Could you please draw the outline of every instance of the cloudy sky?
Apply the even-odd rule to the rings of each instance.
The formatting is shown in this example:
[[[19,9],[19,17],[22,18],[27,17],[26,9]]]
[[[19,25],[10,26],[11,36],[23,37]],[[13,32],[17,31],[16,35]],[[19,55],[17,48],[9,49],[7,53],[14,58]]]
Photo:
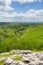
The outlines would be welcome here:
[[[0,22],[43,22],[43,0],[0,0]]]

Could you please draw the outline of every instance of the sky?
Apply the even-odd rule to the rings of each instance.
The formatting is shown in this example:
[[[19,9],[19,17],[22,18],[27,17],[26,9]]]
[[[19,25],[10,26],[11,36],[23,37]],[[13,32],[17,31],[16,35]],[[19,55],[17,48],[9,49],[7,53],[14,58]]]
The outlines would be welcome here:
[[[0,0],[0,22],[43,22],[43,0]]]

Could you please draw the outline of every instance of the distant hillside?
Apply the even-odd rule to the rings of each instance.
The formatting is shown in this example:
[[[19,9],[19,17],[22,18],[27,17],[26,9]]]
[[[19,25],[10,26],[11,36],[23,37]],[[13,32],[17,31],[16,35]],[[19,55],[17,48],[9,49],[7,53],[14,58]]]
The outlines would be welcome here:
[[[15,49],[24,49],[37,50],[43,50],[43,23],[38,23],[40,24],[36,23],[0,23],[0,52],[4,52],[9,51]]]
[[[23,43],[25,44],[27,45],[25,45],[27,49],[36,50],[43,50],[43,25],[41,26],[39,25],[38,27],[34,27],[30,26],[27,30],[27,31],[23,37],[22,40]]]
[[[0,22],[0,26],[5,25],[10,23],[4,22]]]

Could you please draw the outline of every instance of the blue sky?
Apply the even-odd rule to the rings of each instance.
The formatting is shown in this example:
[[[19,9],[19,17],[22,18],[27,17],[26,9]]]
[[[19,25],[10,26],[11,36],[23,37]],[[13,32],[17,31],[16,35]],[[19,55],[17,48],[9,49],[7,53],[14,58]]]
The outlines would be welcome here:
[[[22,22],[43,22],[43,0],[0,0],[0,22],[19,22],[17,21]]]
[[[38,10],[43,9],[43,2],[35,1],[37,2],[28,2],[21,4],[18,2],[14,2],[14,1],[11,3],[11,7],[15,8],[14,9],[14,11],[19,12],[25,12],[30,9],[33,9]]]

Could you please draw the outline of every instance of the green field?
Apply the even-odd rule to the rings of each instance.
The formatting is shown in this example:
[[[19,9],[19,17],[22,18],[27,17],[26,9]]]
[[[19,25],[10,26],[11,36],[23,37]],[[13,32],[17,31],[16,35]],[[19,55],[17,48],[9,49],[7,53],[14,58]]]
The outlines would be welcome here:
[[[22,49],[22,50],[26,49],[27,51],[27,49],[35,51],[43,51],[43,23],[3,23],[5,24],[1,23],[0,24],[0,54],[2,52],[6,52],[7,50],[7,52],[12,50],[15,49]]]

